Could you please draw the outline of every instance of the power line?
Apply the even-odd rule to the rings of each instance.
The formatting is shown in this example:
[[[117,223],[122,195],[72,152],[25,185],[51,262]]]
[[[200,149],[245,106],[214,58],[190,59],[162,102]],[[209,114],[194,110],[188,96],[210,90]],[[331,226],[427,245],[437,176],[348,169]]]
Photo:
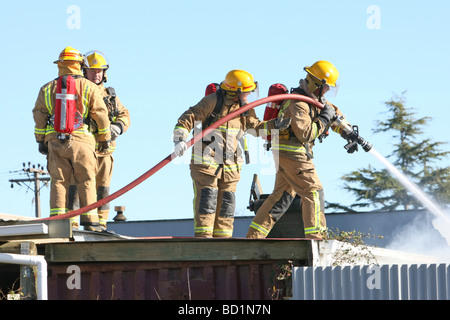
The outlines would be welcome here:
[[[29,178],[19,179],[10,179],[9,182],[11,182],[11,188],[13,188],[15,183],[20,186],[22,182],[28,187],[26,188],[33,190],[35,194],[35,214],[37,218],[41,218],[40,205],[40,197],[41,181],[46,186],[50,180],[49,173],[43,169],[45,168],[39,164],[37,166],[28,162],[28,168],[24,161],[22,170],[15,171],[13,172],[18,172],[21,174],[26,174]],[[34,188],[30,187],[34,184]]]

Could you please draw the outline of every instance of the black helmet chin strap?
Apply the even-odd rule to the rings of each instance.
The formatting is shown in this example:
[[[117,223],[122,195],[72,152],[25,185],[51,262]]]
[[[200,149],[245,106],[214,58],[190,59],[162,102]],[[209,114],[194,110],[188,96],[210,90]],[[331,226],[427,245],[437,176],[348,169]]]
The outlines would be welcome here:
[[[239,89],[236,91],[238,99],[239,107],[240,108],[245,105],[248,103],[246,103],[244,104],[240,97],[241,92],[242,93],[241,89]],[[249,112],[250,111],[245,111],[245,112],[240,115],[242,116],[248,116]]]
[[[240,88],[236,91],[236,92],[239,104],[239,107],[242,107],[243,105],[241,98],[241,96],[240,98],[242,92]]]
[[[326,82],[325,78],[324,80],[321,80],[321,84],[322,85],[318,86],[319,91],[318,100],[320,102],[322,102],[323,94],[323,88],[326,83]]]
[[[323,86],[322,84],[319,88],[319,92],[318,99],[320,102],[322,100]]]

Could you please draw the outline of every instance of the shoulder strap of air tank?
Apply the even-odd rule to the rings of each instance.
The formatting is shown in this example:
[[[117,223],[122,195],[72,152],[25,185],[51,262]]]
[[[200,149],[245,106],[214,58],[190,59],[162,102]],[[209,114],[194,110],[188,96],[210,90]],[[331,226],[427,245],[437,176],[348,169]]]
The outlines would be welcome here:
[[[297,94],[301,95],[308,96],[306,92],[300,87],[296,87],[298,88],[291,88],[290,93],[293,94]],[[314,116],[311,104],[308,104],[310,108],[310,117],[313,118]]]
[[[219,88],[215,93],[217,98],[215,107],[214,108],[210,115],[205,121],[203,125],[203,128],[207,128],[208,127],[217,120],[217,118],[222,108],[223,104],[224,97],[223,96],[223,90],[222,90]]]

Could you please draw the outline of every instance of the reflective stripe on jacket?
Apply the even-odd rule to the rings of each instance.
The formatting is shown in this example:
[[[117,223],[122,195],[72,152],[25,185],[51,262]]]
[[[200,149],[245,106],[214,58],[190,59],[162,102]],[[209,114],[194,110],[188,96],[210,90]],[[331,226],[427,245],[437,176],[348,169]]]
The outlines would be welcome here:
[[[211,175],[220,176],[223,172],[225,181],[231,181],[239,179],[243,161],[241,148],[239,146],[239,139],[247,132],[255,136],[266,134],[273,129],[273,121],[268,122],[259,120],[256,115],[255,110],[251,109],[244,115],[242,114],[227,122],[216,129],[207,137],[192,147],[192,151],[191,168],[195,168],[201,172]],[[200,102],[183,113],[178,120],[173,132],[173,141],[186,140],[190,132],[198,125],[205,122],[213,111],[215,107],[217,99],[217,94],[212,94],[203,98]],[[240,107],[238,103],[234,101],[225,93],[222,108],[217,119],[219,119],[235,111]],[[201,133],[196,128],[194,134]]]
[[[308,105],[307,103],[296,100],[286,100],[280,109],[279,116],[283,115],[284,118],[291,117],[291,124],[289,129],[282,131],[279,135],[275,134],[272,138],[272,147],[274,151],[278,151],[280,156],[283,156],[295,159],[300,154],[310,153],[312,156],[312,151],[311,149],[314,144],[314,141],[325,129],[322,123],[317,118],[319,111],[317,107]]]
[[[300,154],[307,154],[312,157],[313,153],[312,149],[315,143],[315,139],[317,138],[328,129],[323,124],[318,118],[320,111],[317,107],[298,100],[284,100],[278,116],[282,115],[286,118],[291,117],[291,124],[289,129],[283,131],[278,135],[272,138],[272,149],[279,152],[280,156],[285,156],[294,159],[301,158]],[[330,126],[332,130],[338,133],[341,133],[339,127]],[[334,105],[337,114],[342,115],[339,109]]]
[[[76,103],[76,107],[85,120],[88,116],[92,120],[94,120],[99,128],[99,141],[107,141],[111,139],[109,127],[108,111],[103,101],[101,93],[97,86],[83,77],[77,77],[75,80],[78,98]],[[36,141],[48,141],[57,138],[57,133],[54,129],[50,120],[54,113],[55,98],[56,92],[57,78],[46,84],[41,88],[33,110],[33,115],[35,123],[35,135]],[[95,141],[94,136],[90,133],[86,124],[71,133],[72,138],[95,145]]]
[[[112,119],[111,123],[115,123],[120,122],[122,125],[122,134],[127,131],[130,125],[130,119],[129,110],[121,103],[120,98],[116,96],[115,98],[117,113],[116,115],[113,115],[110,107],[108,107],[108,116],[110,120]],[[97,156],[104,156],[112,154],[116,148],[116,140],[112,140],[110,144],[109,148],[105,151],[101,153],[97,152]],[[102,93],[102,97],[108,97],[109,95],[107,90],[102,83],[98,86]],[[94,134],[97,140],[97,133]]]

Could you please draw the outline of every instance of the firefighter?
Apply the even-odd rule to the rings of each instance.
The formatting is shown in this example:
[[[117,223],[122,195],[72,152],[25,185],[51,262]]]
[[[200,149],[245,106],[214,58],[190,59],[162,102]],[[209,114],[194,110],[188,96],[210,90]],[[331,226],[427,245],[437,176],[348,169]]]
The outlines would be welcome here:
[[[236,186],[240,178],[240,173],[243,162],[242,153],[238,141],[246,131],[256,136],[270,130],[287,128],[290,122],[289,118],[278,118],[267,122],[261,121],[257,118],[255,111],[251,109],[220,126],[209,135],[193,146],[190,168],[194,191],[194,231],[195,237],[231,237],[233,230]],[[249,94],[257,92],[257,84],[250,73],[243,70],[231,70],[226,76],[216,93],[207,95],[195,105],[183,113],[178,120],[173,132],[174,150],[175,155],[182,156],[187,148],[186,140],[191,130],[201,122],[203,130],[221,118],[247,104]]]
[[[300,195],[305,236],[314,239],[323,239],[322,232],[327,228],[324,213],[324,197],[323,188],[314,165],[312,148],[316,139],[325,135],[333,121],[336,113],[341,114],[335,106],[329,104],[324,97],[325,93],[336,92],[338,87],[337,82],[339,74],[336,68],[329,61],[318,61],[311,66],[303,68],[307,73],[306,78],[300,80],[300,86],[292,89],[291,93],[308,96],[324,104],[324,108],[320,110],[315,106],[296,100],[289,100],[281,101],[278,116],[290,117],[292,121],[289,128],[272,137],[272,149],[277,170],[273,192],[258,210],[248,230],[246,238],[265,238],[278,220],[290,206],[296,194]],[[339,133],[340,128],[332,126],[333,130]]]
[[[109,128],[108,111],[104,102],[99,88],[91,82],[83,77],[82,67],[83,55],[77,50],[71,47],[66,47],[60,54],[59,59],[54,62],[58,66],[59,76],[70,75],[74,80],[76,91],[74,96],[76,109],[82,117],[81,126],[70,133],[56,132],[55,109],[59,106],[55,102],[62,99],[63,94],[59,93],[57,98],[57,79],[51,81],[41,87],[33,112],[35,124],[35,136],[40,153],[47,155],[47,165],[51,178],[50,207],[50,216],[68,213],[67,198],[71,176],[74,175],[79,192],[81,206],[86,206],[96,201],[95,177],[97,165],[97,157],[95,153],[96,142],[94,136],[89,132],[87,123],[94,120],[99,130],[98,143],[99,149],[104,150],[108,149],[111,134]],[[80,215],[80,223],[87,230],[99,231],[99,220],[96,208]]]
[[[107,150],[99,151],[97,146],[98,170],[96,178],[97,201],[109,196],[110,192],[110,186],[113,169],[114,160],[112,155],[116,148],[116,141],[117,137],[127,131],[130,125],[130,118],[128,109],[124,107],[120,100],[116,95],[114,88],[110,87],[106,88],[104,84],[107,80],[106,72],[109,68],[109,64],[105,54],[99,51],[89,51],[85,56],[83,71],[86,78],[98,85],[108,110],[108,114],[110,122],[111,140],[110,146]],[[108,203],[98,207],[98,212],[100,227],[105,230],[109,214],[110,204]],[[76,210],[79,206],[78,195],[76,185],[71,184],[69,192],[69,210]],[[94,125],[92,127],[95,137],[98,138],[98,132]]]

